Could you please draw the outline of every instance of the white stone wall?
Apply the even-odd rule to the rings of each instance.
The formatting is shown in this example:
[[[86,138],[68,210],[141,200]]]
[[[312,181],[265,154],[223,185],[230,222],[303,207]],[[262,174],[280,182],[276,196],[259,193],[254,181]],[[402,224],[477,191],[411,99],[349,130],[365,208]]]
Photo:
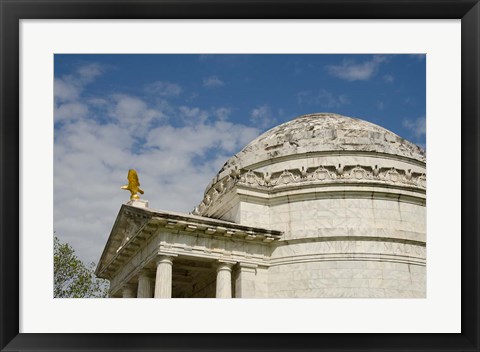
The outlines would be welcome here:
[[[270,228],[285,232],[285,239],[338,236],[363,236],[386,237],[419,241],[425,241],[426,225],[426,210],[424,206],[391,200],[373,199],[320,199],[308,201],[294,202],[272,206],[270,210]],[[246,216],[242,217],[245,221],[255,218],[249,214],[254,213],[258,205],[242,204],[242,209]],[[256,220],[257,224],[263,221]]]
[[[381,261],[356,261],[319,261],[270,266],[268,278],[269,296],[273,298],[340,298],[344,297],[357,298],[426,298],[425,287],[425,266]]]
[[[272,265],[269,270],[269,296],[274,297],[425,297],[426,293],[425,265],[426,255],[425,249],[426,217],[424,206],[390,200],[372,199],[324,199],[318,200],[281,204],[271,208],[271,227],[285,232],[285,237],[281,243],[276,245],[271,254]]]
[[[268,298],[268,269],[265,267],[245,267],[240,263],[235,270],[233,275],[234,287],[234,298]]]
[[[261,204],[242,202],[238,208],[241,223],[245,225],[263,227],[285,232],[284,240],[303,238],[341,236],[354,236],[385,237],[426,242],[426,208],[421,205],[404,202],[393,199],[388,200],[380,199],[315,199],[283,203],[271,206]]]
[[[237,209],[241,224],[268,228],[283,231],[285,235],[280,242],[272,243],[270,257],[270,266],[264,277],[258,276],[245,277],[245,285],[252,287],[246,296],[253,297],[385,297],[393,298],[412,297],[426,297],[426,280],[425,276],[426,254],[426,207],[421,203],[407,202],[394,197],[378,198],[324,198],[307,197],[301,196],[286,202],[270,202],[266,204],[253,197],[244,196]]]

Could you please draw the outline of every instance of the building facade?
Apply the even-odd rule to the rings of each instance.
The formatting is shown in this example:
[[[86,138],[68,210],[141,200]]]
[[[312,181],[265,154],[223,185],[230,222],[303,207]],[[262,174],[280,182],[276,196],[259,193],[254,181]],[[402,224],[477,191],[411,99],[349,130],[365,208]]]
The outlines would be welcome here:
[[[146,201],[138,200],[122,205],[96,271],[97,276],[110,279],[110,297],[167,298],[171,297],[214,298],[311,298],[350,297],[426,298],[426,155],[422,149],[381,127],[365,121],[328,113],[320,113],[301,116],[265,132],[229,160],[206,188],[202,202],[189,214],[160,211],[149,208]]]

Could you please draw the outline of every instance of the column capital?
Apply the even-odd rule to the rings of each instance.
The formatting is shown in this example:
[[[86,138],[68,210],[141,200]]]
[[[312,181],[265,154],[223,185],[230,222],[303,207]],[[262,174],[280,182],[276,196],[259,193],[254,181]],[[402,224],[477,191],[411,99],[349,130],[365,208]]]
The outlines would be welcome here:
[[[232,267],[236,264],[236,261],[222,260],[218,260],[218,261],[216,265],[217,269],[217,272],[223,270],[232,271]]]
[[[158,266],[161,262],[162,263],[172,264],[175,257],[177,257],[177,254],[164,253],[160,252],[159,252],[157,256],[155,258],[155,262]]]

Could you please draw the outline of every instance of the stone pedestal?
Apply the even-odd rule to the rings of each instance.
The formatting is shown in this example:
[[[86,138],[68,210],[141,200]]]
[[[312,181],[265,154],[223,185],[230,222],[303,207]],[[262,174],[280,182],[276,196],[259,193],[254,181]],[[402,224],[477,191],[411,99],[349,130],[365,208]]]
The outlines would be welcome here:
[[[231,276],[233,263],[228,263],[222,262],[218,264],[217,270],[216,291],[216,298],[232,298],[232,283]]]
[[[148,200],[136,199],[138,200],[131,200],[126,203],[128,205],[129,205],[141,208],[147,208],[149,207],[149,203]]]
[[[172,274],[173,258],[170,256],[162,255],[157,258],[156,262],[157,266],[156,272],[155,287],[155,291],[154,298],[171,298],[172,294]]]
[[[132,285],[125,285],[122,290],[122,298],[135,298],[135,287]]]
[[[139,275],[138,281],[138,285],[137,298],[153,298],[154,283],[153,279],[149,271],[142,271]]]

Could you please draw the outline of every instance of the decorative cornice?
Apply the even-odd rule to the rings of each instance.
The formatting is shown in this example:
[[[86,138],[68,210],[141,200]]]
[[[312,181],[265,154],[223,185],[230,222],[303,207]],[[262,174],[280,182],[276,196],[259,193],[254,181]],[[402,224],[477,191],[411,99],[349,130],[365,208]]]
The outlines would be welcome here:
[[[274,164],[302,159],[302,160],[323,157],[339,156],[346,157],[350,156],[357,157],[367,157],[379,159],[383,159],[383,161],[390,160],[396,162],[402,161],[425,169],[426,163],[424,159],[423,161],[406,156],[386,153],[376,151],[354,150],[337,150],[335,151],[313,151],[303,152],[278,156],[273,156],[269,159],[256,162],[252,164],[244,165],[234,165],[237,168],[248,170],[255,170]],[[228,175],[227,173],[233,169],[232,165],[232,168],[224,170],[215,176],[205,189],[206,192],[223,177]]]
[[[321,184],[339,185],[353,182],[361,184],[378,184],[398,186],[402,186],[417,189],[424,192],[426,188],[426,173],[412,172],[411,168],[406,170],[393,167],[385,167],[357,165],[339,165],[323,165],[316,167],[288,169],[270,174],[256,171],[234,168],[229,175],[220,180],[215,184],[205,193],[203,201],[194,210],[192,214],[197,215],[204,214],[207,209],[221,196],[229,191],[236,185],[240,185],[268,191],[274,191],[294,185],[301,185],[310,184],[314,185]]]
[[[108,240],[106,244],[95,273],[98,277],[113,261],[129,252],[132,248],[138,246],[136,233],[143,231],[148,231],[145,228],[151,218],[150,214],[146,213],[142,210],[128,205],[122,205],[122,206],[118,214]],[[132,241],[132,247],[125,251],[122,251],[122,248]]]
[[[250,227],[227,222],[216,223],[211,219],[207,222],[197,218],[192,217],[188,219],[172,218],[156,216],[151,221],[159,227],[162,227],[172,231],[183,231],[186,233],[194,233],[195,235],[202,234],[209,236],[216,236],[239,239],[249,241],[270,243],[281,238],[284,233],[280,231],[263,229]]]

